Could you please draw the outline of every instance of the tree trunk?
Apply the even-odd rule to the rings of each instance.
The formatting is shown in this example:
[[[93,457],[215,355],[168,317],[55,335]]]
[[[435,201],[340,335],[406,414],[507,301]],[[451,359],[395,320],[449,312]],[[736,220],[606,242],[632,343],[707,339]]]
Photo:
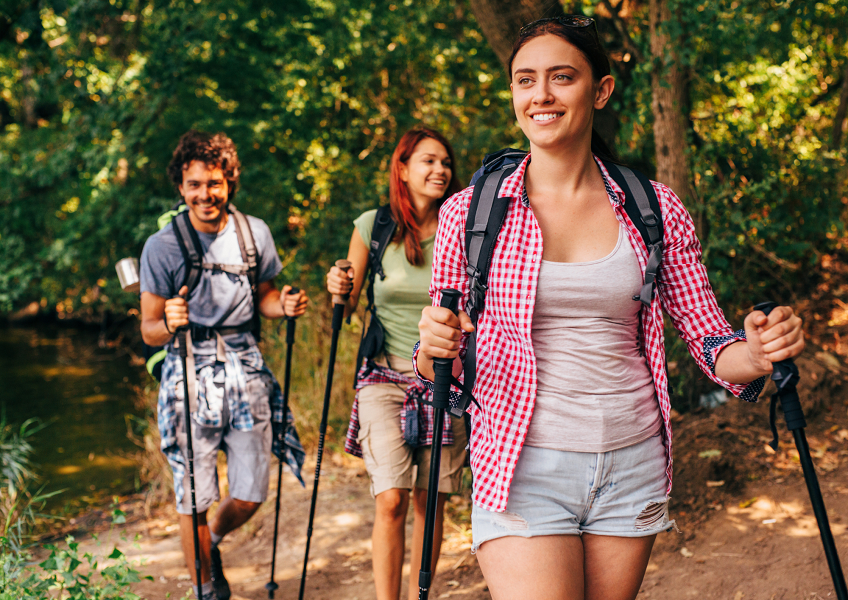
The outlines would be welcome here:
[[[521,26],[540,18],[564,15],[561,4],[556,0],[469,0],[472,10],[484,36],[505,68]]]
[[[678,41],[670,39],[665,26],[672,19],[667,0],[650,0],[650,43],[654,66],[652,73],[652,111],[654,119],[653,129],[654,133],[657,168],[656,179],[672,188],[685,204],[692,204],[694,197],[688,158],[688,147],[686,135],[686,109],[688,88],[685,71],[681,68],[677,53],[672,49]],[[688,206],[693,215],[699,236],[703,235],[705,227],[703,216],[692,206]]]

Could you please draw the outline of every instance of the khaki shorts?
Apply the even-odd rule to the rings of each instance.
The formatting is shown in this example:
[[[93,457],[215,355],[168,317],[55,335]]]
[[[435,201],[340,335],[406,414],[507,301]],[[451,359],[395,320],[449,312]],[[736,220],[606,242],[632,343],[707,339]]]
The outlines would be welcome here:
[[[366,468],[371,480],[371,495],[375,496],[390,489],[428,489],[431,451],[430,446],[412,448],[404,440],[400,425],[401,414],[406,386],[391,384],[377,384],[363,387],[359,393],[359,409],[360,428],[358,441],[361,446]],[[443,445],[440,468],[439,493],[455,493],[460,491],[463,468],[466,456],[467,437],[463,420],[445,415],[450,419],[454,440],[453,445]],[[409,377],[415,377],[410,359],[390,356],[390,368]],[[388,365],[384,358],[376,362],[384,367]]]

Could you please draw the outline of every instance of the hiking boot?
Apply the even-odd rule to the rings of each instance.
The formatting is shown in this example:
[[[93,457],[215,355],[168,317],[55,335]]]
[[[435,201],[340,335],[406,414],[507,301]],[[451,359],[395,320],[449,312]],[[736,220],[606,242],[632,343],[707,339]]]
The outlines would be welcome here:
[[[228,583],[223,573],[221,557],[220,551],[217,546],[211,546],[211,563],[210,567],[211,575],[211,579],[217,600],[229,600],[231,595]]]

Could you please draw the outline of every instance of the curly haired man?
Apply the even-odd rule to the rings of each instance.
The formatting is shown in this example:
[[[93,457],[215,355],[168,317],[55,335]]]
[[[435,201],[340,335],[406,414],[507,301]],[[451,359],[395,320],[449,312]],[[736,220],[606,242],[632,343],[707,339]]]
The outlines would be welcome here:
[[[260,218],[246,217],[257,252],[254,286],[250,280],[241,246],[243,233],[229,204],[237,192],[241,167],[234,142],[225,135],[190,131],[181,137],[168,168],[169,177],[185,202],[191,227],[200,243],[203,267],[191,291],[186,284],[188,267],[173,221],[147,240],[141,257],[141,330],[144,341],[151,346],[167,346],[168,353],[163,365],[158,404],[158,419],[162,449],[172,468],[183,550],[188,565],[194,565],[192,511],[189,487],[183,400],[182,364],[173,343],[177,329],[188,328],[194,372],[189,371],[196,499],[201,565],[201,582],[193,581],[198,600],[227,600],[231,593],[223,572],[218,544],[225,535],[247,522],[267,496],[269,480],[269,455],[272,451],[287,462],[299,479],[303,453],[290,414],[282,415],[281,389],[257,348],[255,336],[255,307],[262,316],[273,319],[304,314],[307,299],[304,293],[289,294],[290,286],[284,286],[281,294],[272,281],[282,268],[269,228]],[[220,498],[216,464],[219,449],[227,453],[228,496],[222,500],[212,519],[207,521],[208,508]]]

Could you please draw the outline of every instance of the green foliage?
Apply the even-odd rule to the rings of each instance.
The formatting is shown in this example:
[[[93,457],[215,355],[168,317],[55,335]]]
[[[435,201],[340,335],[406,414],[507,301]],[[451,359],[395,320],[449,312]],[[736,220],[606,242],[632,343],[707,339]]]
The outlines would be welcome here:
[[[0,276],[0,312],[35,301],[64,315],[93,317],[105,310],[128,311],[138,300],[121,292],[112,266],[120,257],[138,255],[146,238],[156,230],[156,217],[178,199],[164,172],[178,137],[190,127],[226,132],[236,141],[244,167],[236,204],[268,221],[284,261],[286,280],[317,290],[331,261],[345,254],[353,217],[386,199],[388,159],[401,133],[420,122],[447,132],[459,156],[455,175],[465,182],[485,151],[524,143],[510,109],[508,80],[474,20],[467,0],[400,1],[356,0],[292,0],[281,5],[245,0],[173,0],[166,4],[137,0],[34,0],[0,12],[0,255],[6,260]],[[594,15],[612,58],[618,86],[608,111],[617,150],[627,162],[653,175],[656,168],[652,123],[651,73],[673,60],[687,69],[687,105],[680,108],[687,124],[692,187],[686,202],[702,224],[704,255],[719,300],[732,318],[766,295],[788,303],[802,297],[816,282],[816,264],[842,238],[848,173],[844,147],[830,147],[841,86],[848,70],[848,0],[793,1],[789,0],[668,0],[674,18],[664,26],[670,38],[663,60],[651,60],[647,3],[577,0],[566,9]]]
[[[19,555],[3,554],[4,575],[7,567],[11,566],[13,576],[5,580],[0,593],[0,600],[38,600],[54,598],[65,600],[141,600],[141,597],[131,591],[131,585],[140,582],[142,577],[125,556],[116,546],[106,558],[100,558],[88,552],[80,553],[79,544],[69,535],[62,547],[51,544],[44,545],[44,550],[49,551],[49,556],[36,566],[22,565],[31,557],[27,554]]]
[[[65,600],[140,600],[139,596],[131,592],[130,585],[141,581],[141,576],[117,547],[103,560],[90,553],[80,554],[78,543],[70,535],[62,547],[49,544],[42,547],[50,555],[36,566],[32,564],[31,534],[39,509],[51,494],[44,494],[42,489],[35,493],[29,492],[37,479],[30,460],[32,449],[30,439],[40,428],[33,419],[18,427],[7,424],[4,413],[0,418],[0,516],[3,524],[0,533],[0,600],[44,600],[58,598]],[[125,522],[125,513],[115,506],[112,513],[114,524]]]
[[[410,2],[387,6],[366,0],[342,3],[315,1],[287,2],[284,8],[251,1],[176,1],[165,7],[132,0],[52,2],[45,0],[8,17],[6,36],[0,44],[0,76],[9,88],[29,89],[40,111],[35,122],[26,124],[25,98],[6,94],[9,118],[0,141],[0,171],[4,172],[4,212],[13,217],[0,226],[0,245],[14,250],[21,267],[0,277],[0,299],[6,310],[27,301],[42,301],[64,314],[95,314],[103,309],[129,307],[135,300],[121,295],[112,265],[124,255],[139,255],[144,240],[155,231],[155,217],[178,198],[164,172],[178,137],[187,129],[224,130],[236,141],[244,168],[236,202],[244,211],[263,217],[272,229],[289,276],[320,282],[325,266],[345,253],[353,217],[386,199],[388,158],[400,134],[421,121],[451,134],[460,160],[456,175],[465,180],[486,150],[520,140],[510,121],[505,78],[464,5],[441,0],[413,7]]]
[[[8,423],[4,408],[0,417],[0,493],[0,547],[3,551],[20,552],[25,548],[30,530],[37,517],[37,510],[49,496],[42,493],[43,489],[33,493],[31,488],[36,478],[30,458],[32,453],[31,437],[42,428],[36,419],[29,419],[19,426]]]

